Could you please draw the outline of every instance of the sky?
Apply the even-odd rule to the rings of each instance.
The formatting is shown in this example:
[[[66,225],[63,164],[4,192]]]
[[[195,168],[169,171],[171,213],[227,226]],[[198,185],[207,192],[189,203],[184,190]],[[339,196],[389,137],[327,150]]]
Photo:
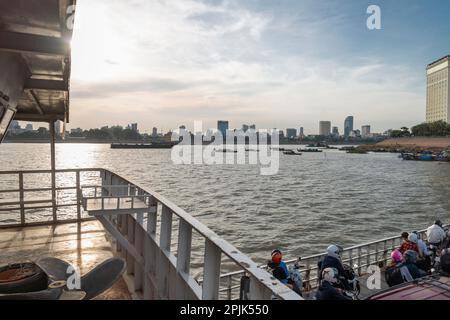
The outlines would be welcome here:
[[[141,132],[150,132],[154,126],[165,132],[183,125],[192,130],[195,121],[202,120],[205,128],[215,128],[218,120],[229,120],[231,128],[239,128],[244,124],[255,124],[259,128],[305,128],[305,134],[318,134],[320,120],[330,121],[342,131],[345,117],[353,114],[356,126],[371,125],[373,133],[416,124],[425,121],[426,82],[425,69],[427,64],[450,53],[450,0],[330,0],[326,1],[302,0],[79,0],[76,13],[72,52],[71,107],[69,128],[86,128],[137,123]],[[378,5],[381,10],[381,30],[369,30],[366,25],[368,5]]]

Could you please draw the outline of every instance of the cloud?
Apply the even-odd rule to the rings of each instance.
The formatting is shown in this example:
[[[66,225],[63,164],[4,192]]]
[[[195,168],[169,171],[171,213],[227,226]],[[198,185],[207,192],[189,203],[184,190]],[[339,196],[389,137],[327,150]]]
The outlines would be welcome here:
[[[138,121],[144,126],[176,127],[181,123],[188,125],[195,120],[206,120],[211,127],[218,118],[229,119],[235,127],[248,122],[255,123],[260,127],[304,127],[311,133],[316,133],[319,120],[330,120],[341,127],[344,117],[350,114],[381,131],[401,123],[420,122],[423,117],[424,100],[423,96],[424,80],[404,65],[391,63],[387,60],[373,55],[362,55],[357,46],[347,47],[350,38],[342,33],[348,23],[348,14],[338,12],[338,6],[330,8],[310,1],[284,2],[283,10],[271,4],[228,0],[224,1],[166,0],[145,1],[99,0],[94,2],[80,0],[76,18],[82,22],[73,42],[72,109],[71,116],[75,126],[99,126],[109,123],[108,113],[99,110],[99,117],[92,117],[99,106],[107,106],[115,120],[120,119],[125,123]]]

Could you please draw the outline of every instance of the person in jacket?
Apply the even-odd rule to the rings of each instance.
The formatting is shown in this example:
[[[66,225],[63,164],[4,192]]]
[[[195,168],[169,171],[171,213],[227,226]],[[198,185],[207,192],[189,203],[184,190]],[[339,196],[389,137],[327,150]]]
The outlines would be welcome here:
[[[280,250],[277,249],[272,251],[271,256],[271,261],[268,262],[268,267],[273,270],[272,271],[274,277],[284,284],[288,284],[290,277],[289,271],[287,266],[285,262],[284,262],[282,258],[282,254]]]
[[[345,295],[341,289],[335,287],[339,282],[338,276],[339,274],[338,270],[334,268],[326,268],[322,271],[321,276],[322,280],[320,285],[315,295],[316,300],[352,300],[351,298]]]
[[[401,252],[397,249],[395,249],[391,254],[391,260],[389,264],[388,262],[387,269],[398,267],[397,266],[402,263],[403,259],[403,256]]]
[[[446,232],[444,231],[442,222],[440,220],[436,220],[434,224],[428,228],[426,233],[427,237],[428,243],[433,245],[437,247],[441,247],[440,246],[446,237]]]
[[[417,264],[417,252],[416,252],[412,250],[409,250],[404,253],[403,258],[403,263],[398,266],[405,282],[414,281],[412,280],[417,279],[426,276],[427,274],[426,272],[418,268]]]
[[[419,249],[417,245],[417,237],[413,234],[409,234],[407,239],[402,243],[399,249],[399,250],[403,255],[406,251],[410,250],[415,251],[418,255],[419,253]]]
[[[416,244],[417,244],[419,251],[419,258],[417,262],[418,267],[423,270],[428,271],[431,267],[431,260],[430,253],[426,244],[421,238],[420,233],[416,231],[413,231],[412,234],[413,236],[414,234],[417,240]]]
[[[327,249],[327,253],[324,257],[318,264],[319,276],[319,280],[322,280],[321,277],[323,271],[327,268],[335,268],[338,272],[338,277],[341,281],[342,285],[347,289],[349,288],[348,276],[345,270],[341,260],[341,254],[343,251],[342,247],[335,245],[330,245]]]

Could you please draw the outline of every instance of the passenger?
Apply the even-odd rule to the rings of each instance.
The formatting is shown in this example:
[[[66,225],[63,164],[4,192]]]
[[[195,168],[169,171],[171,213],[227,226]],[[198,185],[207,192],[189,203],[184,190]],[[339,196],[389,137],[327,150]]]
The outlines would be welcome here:
[[[323,272],[326,268],[335,268],[338,272],[338,278],[342,280],[341,282],[345,289],[349,289],[349,283],[347,273],[346,273],[341,260],[341,254],[343,251],[342,247],[335,245],[330,245],[327,249],[327,253],[324,257],[318,264],[318,270],[320,270],[319,275],[320,276],[319,280],[322,280],[321,276]]]
[[[389,286],[390,287],[403,283],[404,281],[400,272],[399,267],[402,264],[403,260],[403,256],[399,250],[395,249],[391,254],[391,261],[387,266],[385,272],[385,276],[386,282]]]
[[[268,265],[273,271],[273,276],[277,279],[284,284],[288,284],[290,276],[289,275],[289,271],[286,264],[282,259],[282,254],[280,250],[277,249],[272,251],[271,257],[271,261],[269,261]]]
[[[320,285],[315,295],[316,300],[353,300],[344,294],[343,290],[335,287],[339,282],[338,276],[339,278],[339,271],[335,268],[326,268],[322,271],[321,276],[322,280]]]
[[[440,220],[436,220],[434,224],[427,229],[427,237],[428,243],[437,247],[441,247],[440,246],[446,237],[446,233],[443,228],[442,222]]]
[[[412,235],[408,235],[407,239],[402,243],[399,249],[399,250],[403,255],[406,251],[411,250],[412,250],[419,254],[419,249],[417,243],[417,238],[415,235],[411,234]],[[402,235],[402,239],[404,234],[407,234],[405,233],[403,234]]]
[[[401,235],[401,240],[402,238],[403,242],[406,242],[408,240],[408,236],[409,236],[408,232],[403,232]]]
[[[419,251],[419,258],[417,264],[420,269],[427,271],[431,269],[431,260],[430,253],[428,250],[426,243],[422,240],[420,235],[418,231],[413,231],[411,234],[416,236],[417,240],[417,244]]]
[[[402,275],[404,280],[408,282],[413,280],[416,279],[426,276],[427,274],[426,272],[418,268],[416,264],[417,260],[417,252],[416,252],[412,250],[408,250],[404,253],[403,258],[403,263],[398,266]]]
[[[403,255],[401,253],[398,249],[395,249],[391,254],[391,262],[387,265],[387,269],[394,268],[398,266],[398,265],[402,263],[403,259]]]

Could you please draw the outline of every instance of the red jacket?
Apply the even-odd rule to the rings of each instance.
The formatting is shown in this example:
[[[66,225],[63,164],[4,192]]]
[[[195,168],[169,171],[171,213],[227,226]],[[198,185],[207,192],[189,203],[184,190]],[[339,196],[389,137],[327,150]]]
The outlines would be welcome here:
[[[417,244],[414,243],[409,241],[405,241],[407,242],[403,242],[399,249],[399,250],[403,255],[406,251],[411,250],[416,251],[419,255],[419,249],[417,245]]]

